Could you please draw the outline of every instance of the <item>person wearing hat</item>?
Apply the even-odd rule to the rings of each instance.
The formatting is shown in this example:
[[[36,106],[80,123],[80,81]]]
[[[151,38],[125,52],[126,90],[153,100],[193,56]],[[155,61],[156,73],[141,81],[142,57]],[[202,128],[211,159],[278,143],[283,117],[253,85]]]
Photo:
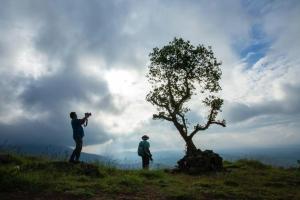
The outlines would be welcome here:
[[[149,169],[149,165],[150,159],[152,162],[153,158],[152,160],[152,155],[149,148],[150,148],[150,145],[148,141],[146,141],[150,138],[146,135],[145,135],[143,136],[142,137],[142,141],[140,141],[138,148],[138,155],[142,157],[142,165],[143,169]]]

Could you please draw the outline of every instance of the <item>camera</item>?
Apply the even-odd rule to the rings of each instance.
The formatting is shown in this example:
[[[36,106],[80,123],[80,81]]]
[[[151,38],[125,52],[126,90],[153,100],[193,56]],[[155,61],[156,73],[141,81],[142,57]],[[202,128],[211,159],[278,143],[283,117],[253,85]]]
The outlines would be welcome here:
[[[89,117],[93,114],[89,113],[85,113],[86,118],[87,117]]]

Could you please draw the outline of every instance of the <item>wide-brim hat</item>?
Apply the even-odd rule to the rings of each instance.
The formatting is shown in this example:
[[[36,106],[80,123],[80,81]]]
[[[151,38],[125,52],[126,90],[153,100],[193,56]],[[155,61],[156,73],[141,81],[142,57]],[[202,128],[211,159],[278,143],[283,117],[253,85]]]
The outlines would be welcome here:
[[[148,140],[149,138],[149,136],[145,135],[143,135],[142,138],[144,140]]]

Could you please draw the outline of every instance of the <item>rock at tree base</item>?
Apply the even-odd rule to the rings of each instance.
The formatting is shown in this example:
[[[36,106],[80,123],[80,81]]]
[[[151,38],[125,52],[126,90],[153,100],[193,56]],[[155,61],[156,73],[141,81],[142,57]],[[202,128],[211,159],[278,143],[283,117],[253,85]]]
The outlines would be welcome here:
[[[176,163],[178,163],[177,169],[176,171],[184,172],[190,174],[200,174],[204,172],[219,171],[223,170],[223,161],[222,157],[210,150],[201,151],[200,149],[199,149],[192,154],[186,155]]]

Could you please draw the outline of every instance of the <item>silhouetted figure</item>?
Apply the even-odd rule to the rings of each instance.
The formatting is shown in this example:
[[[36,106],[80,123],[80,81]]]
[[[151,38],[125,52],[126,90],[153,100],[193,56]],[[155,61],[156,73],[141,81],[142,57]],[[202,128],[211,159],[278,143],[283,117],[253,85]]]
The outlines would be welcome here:
[[[152,162],[153,158],[152,160],[152,155],[149,148],[150,148],[150,145],[148,141],[146,141],[150,138],[146,135],[145,135],[143,136],[142,137],[142,141],[140,141],[138,148],[138,155],[142,157],[142,165],[143,169],[149,169],[149,163],[150,159]]]
[[[88,117],[91,116],[91,113],[85,113],[85,117],[81,119],[77,119],[77,115],[75,112],[71,112],[70,115],[72,128],[73,130],[73,138],[76,144],[76,146],[70,158],[69,162],[76,163],[80,162],[79,161],[80,155],[82,148],[82,139],[84,136],[84,131],[82,125],[87,125]]]

